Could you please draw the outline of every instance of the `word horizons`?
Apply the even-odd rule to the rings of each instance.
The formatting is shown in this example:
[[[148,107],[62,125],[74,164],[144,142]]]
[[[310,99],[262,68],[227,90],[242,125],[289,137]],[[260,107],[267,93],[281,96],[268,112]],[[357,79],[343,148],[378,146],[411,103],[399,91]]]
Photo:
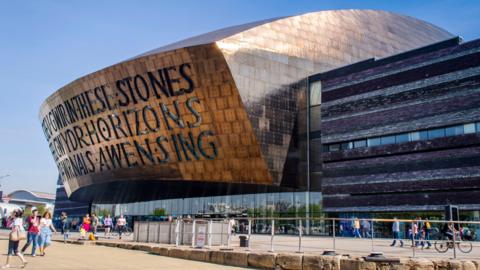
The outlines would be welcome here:
[[[42,128],[63,181],[85,175],[115,169],[162,164],[174,161],[178,162],[205,159],[215,159],[218,151],[214,132],[204,128],[200,129],[202,122],[200,98],[190,95],[180,103],[178,96],[194,93],[195,85],[191,75],[192,69],[191,64],[185,63],[178,66],[172,66],[141,74],[116,80],[113,87],[107,83],[82,92],[58,104],[42,117]],[[152,133],[157,135],[139,139],[139,137]],[[155,103],[150,101],[156,99]]]

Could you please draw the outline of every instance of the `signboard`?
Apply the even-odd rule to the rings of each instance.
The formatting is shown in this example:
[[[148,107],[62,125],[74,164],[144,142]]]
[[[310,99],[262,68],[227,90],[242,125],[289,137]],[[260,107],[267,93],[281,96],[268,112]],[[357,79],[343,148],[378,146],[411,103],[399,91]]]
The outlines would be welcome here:
[[[196,237],[196,247],[202,248],[205,246],[206,236],[207,225],[205,224],[199,224],[198,227],[198,231]]]

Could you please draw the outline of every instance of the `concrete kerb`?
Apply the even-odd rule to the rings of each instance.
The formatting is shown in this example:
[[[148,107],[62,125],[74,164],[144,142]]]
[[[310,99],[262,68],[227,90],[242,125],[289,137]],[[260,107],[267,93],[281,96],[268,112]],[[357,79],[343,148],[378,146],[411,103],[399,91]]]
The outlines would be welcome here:
[[[248,255],[247,261],[249,267],[260,269],[274,269],[276,266],[276,253],[266,252],[250,252]]]
[[[87,245],[96,245],[142,251],[161,256],[167,256],[182,259],[193,260],[225,265],[263,269],[286,270],[383,270],[391,269],[396,270],[480,270],[480,261],[473,260],[433,260],[416,258],[412,259],[401,259],[399,263],[366,262],[362,257],[354,258],[340,255],[334,256],[326,256],[313,254],[281,253],[246,251],[229,251],[215,250],[195,249],[187,247],[182,247],[166,246],[157,244],[126,242],[96,241],[72,240],[53,240],[61,243]]]

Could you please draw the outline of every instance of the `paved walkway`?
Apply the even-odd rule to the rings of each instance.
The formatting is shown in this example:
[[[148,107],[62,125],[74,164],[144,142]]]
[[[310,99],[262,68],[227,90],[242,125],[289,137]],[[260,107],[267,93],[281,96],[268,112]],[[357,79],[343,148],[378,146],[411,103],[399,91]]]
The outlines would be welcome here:
[[[182,269],[203,270],[228,270],[243,269],[245,268],[232,267],[194,261],[177,259],[149,254],[145,252],[106,247],[98,246],[66,244],[55,242],[47,250],[47,255],[44,257],[35,257],[25,256],[28,262],[26,269],[53,270],[59,269],[64,270],[68,269],[81,270],[115,269],[113,270],[140,269],[144,270],[151,269],[174,270]],[[8,240],[0,240],[0,261],[1,266],[5,263]],[[20,264],[18,258],[13,258],[11,265],[18,269]]]

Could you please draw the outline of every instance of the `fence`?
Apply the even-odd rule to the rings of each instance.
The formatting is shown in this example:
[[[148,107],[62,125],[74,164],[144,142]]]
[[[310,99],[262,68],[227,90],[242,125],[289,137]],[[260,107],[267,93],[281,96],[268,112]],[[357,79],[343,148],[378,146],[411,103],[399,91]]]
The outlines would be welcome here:
[[[210,220],[185,220],[177,219],[173,222],[140,221],[135,223],[133,240],[137,242],[144,242],[180,245],[205,246],[213,246],[228,245],[228,240],[232,233],[228,233],[228,222],[219,220],[218,221]],[[200,235],[204,236],[202,245],[199,242],[199,237]]]
[[[479,246],[475,240],[477,228],[480,228],[480,222],[476,221],[413,220],[397,219],[312,218],[241,218],[239,219],[177,219],[172,222],[136,222],[134,228],[134,241],[181,245],[189,245],[193,247],[208,247],[219,246],[223,248],[242,248],[273,252],[278,251],[313,252],[323,251],[344,253],[357,253],[367,255],[371,252],[381,252],[387,255],[415,257],[429,257],[450,256],[462,258],[480,258]],[[458,233],[453,234],[451,239],[444,239],[445,231],[450,223]],[[396,242],[393,242],[392,224],[397,221],[399,232],[395,234]],[[403,249],[396,249],[390,245],[402,242]],[[430,222],[430,227],[424,230],[426,222]]]

